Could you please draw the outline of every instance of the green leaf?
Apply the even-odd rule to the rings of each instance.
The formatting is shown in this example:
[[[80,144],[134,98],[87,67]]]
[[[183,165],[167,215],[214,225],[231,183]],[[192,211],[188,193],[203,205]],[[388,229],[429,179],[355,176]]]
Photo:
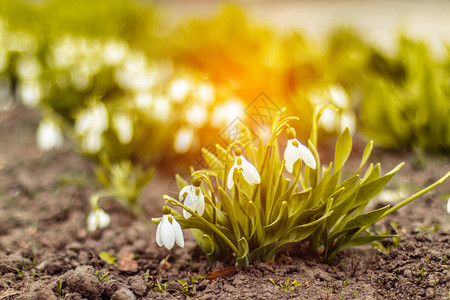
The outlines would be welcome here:
[[[249,263],[249,256],[248,258],[249,250],[249,246],[246,239],[243,236],[238,242],[238,248],[240,252],[240,254],[236,259],[238,267],[239,266],[247,266]]]
[[[231,225],[237,240],[241,236],[240,231],[232,201],[231,200],[226,192],[220,187],[218,189],[219,193],[219,197],[221,202],[222,203],[224,212],[227,214],[231,224]]]
[[[365,184],[362,184],[359,190],[358,195],[353,206],[354,207],[359,209],[361,212],[367,204],[369,200],[376,196],[380,192],[383,190],[386,185],[392,178],[401,168],[405,163],[401,163],[395,167],[395,168],[385,175],[377,179]]]
[[[181,189],[190,184],[185,180],[178,174],[175,175],[175,176],[179,190],[181,191]]]
[[[355,218],[351,220],[345,225],[344,230],[348,229],[357,228],[367,227],[370,226],[379,220],[380,218],[384,213],[386,211],[390,208],[390,204],[386,206],[381,208],[358,216]]]
[[[288,211],[289,213],[288,203],[285,201],[283,201],[281,207],[279,214],[276,220],[272,223],[263,227],[264,230],[266,235],[265,238],[265,244],[270,243],[277,240],[281,237],[284,232],[286,225],[288,221]]]
[[[334,161],[335,165],[335,170],[337,171],[341,169],[344,165],[348,158],[351,152],[352,148],[352,140],[350,132],[348,128],[349,127],[346,127],[339,137],[336,143],[335,152],[335,157]]]
[[[361,161],[360,165],[358,169],[358,174],[360,171],[363,167],[367,161],[371,154],[373,147],[373,141],[371,140],[365,147]]]
[[[354,247],[360,246],[376,241],[387,238],[393,238],[398,236],[396,235],[365,235],[363,236],[359,236],[352,239],[343,245],[341,246],[339,250],[343,250]]]

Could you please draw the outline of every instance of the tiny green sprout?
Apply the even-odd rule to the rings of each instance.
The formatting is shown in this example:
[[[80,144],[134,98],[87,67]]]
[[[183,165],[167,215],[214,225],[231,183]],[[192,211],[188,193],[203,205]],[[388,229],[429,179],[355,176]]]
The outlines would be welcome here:
[[[291,291],[295,290],[296,287],[299,287],[303,284],[297,282],[296,280],[290,281],[290,279],[288,277],[284,282],[280,282],[278,285],[272,278],[269,278],[268,281],[274,285],[277,289],[282,289],[284,292]]]
[[[61,298],[65,298],[65,291],[63,289],[63,282],[64,281],[60,280],[57,287],[59,291],[55,292],[55,295]]]
[[[148,268],[144,275],[144,279],[145,283],[148,283],[150,276],[150,271]]]
[[[421,268],[421,270],[419,272],[418,278],[416,279],[417,283],[420,283],[424,278],[425,280],[424,269],[425,268]]]
[[[166,291],[167,289],[167,283],[161,283],[158,279],[154,279],[156,280],[152,283],[151,283],[149,287],[154,291],[157,292],[161,292],[161,293]]]
[[[376,234],[370,231],[371,226],[441,184],[450,177],[450,171],[434,183],[392,207],[388,205],[371,211],[365,211],[369,202],[379,194],[404,164],[399,164],[388,173],[382,175],[380,164],[367,164],[373,148],[373,142],[369,142],[364,149],[359,166],[350,173],[345,167],[352,151],[352,137],[347,127],[336,140],[334,160],[324,165],[317,150],[318,136],[318,122],[325,109],[331,108],[327,106],[314,111],[312,128],[309,139],[304,145],[298,140],[292,123],[299,119],[295,117],[282,117],[286,107],[279,111],[273,119],[271,135],[266,143],[260,138],[254,138],[248,130],[243,132],[240,140],[234,140],[226,149],[216,144],[215,153],[202,148],[202,154],[210,169],[195,170],[191,168],[192,184],[177,174],[176,179],[180,190],[179,199],[164,194],[165,204],[181,208],[183,213],[170,208],[170,213],[183,229],[190,229],[210,263],[233,255],[237,266],[245,266],[257,260],[273,261],[278,252],[288,244],[302,242],[309,245],[311,251],[322,256],[324,261],[331,262],[340,250],[372,243],[389,238],[395,238],[399,235],[387,233]],[[284,147],[284,156],[279,144],[280,136],[285,136],[288,140]],[[157,225],[164,221],[164,217],[151,219]],[[161,245],[161,234],[157,231],[157,242]],[[343,174],[350,174],[348,178],[343,178]],[[171,240],[168,248],[174,246]]]
[[[445,255],[444,254],[443,261],[445,264],[448,260],[448,257]]]
[[[95,272],[95,273],[99,281],[102,282],[104,280],[105,282],[109,280],[109,276],[108,278],[109,272],[104,271],[106,272],[101,273],[98,271]]]
[[[359,291],[355,290],[352,295],[354,297],[352,298],[357,298],[357,294],[358,292]]]
[[[18,269],[20,268],[14,267],[15,271],[16,269],[17,275],[17,279],[18,279],[22,280],[24,277],[22,270]]]
[[[106,252],[100,252],[99,254],[99,258],[105,262],[109,265],[117,266],[117,258],[113,256]]]

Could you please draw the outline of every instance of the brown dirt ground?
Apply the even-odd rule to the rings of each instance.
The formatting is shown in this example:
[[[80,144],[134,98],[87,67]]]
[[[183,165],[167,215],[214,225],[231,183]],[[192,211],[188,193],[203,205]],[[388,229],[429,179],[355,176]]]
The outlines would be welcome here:
[[[170,179],[158,175],[145,191],[142,198],[146,217],[136,219],[113,201],[108,200],[102,203],[112,220],[110,228],[91,233],[86,230],[86,218],[89,211],[88,196],[97,188],[90,163],[70,151],[70,145],[52,152],[40,153],[34,143],[34,132],[39,118],[34,112],[20,107],[0,114],[0,299],[137,299],[158,299],[194,297],[204,299],[234,298],[239,299],[425,299],[450,299],[450,216],[445,210],[447,197],[450,191],[447,183],[378,224],[376,230],[397,230],[401,238],[399,246],[384,254],[369,246],[343,251],[331,265],[325,264],[298,245],[289,246],[272,264],[258,263],[242,269],[236,269],[229,263],[208,264],[188,233],[185,249],[176,248],[170,252],[157,246],[154,238],[156,227],[150,221],[151,216],[160,216],[161,196],[168,188]],[[409,194],[437,179],[450,169],[450,158],[424,158],[419,162],[412,154],[385,152],[378,150],[371,160],[382,162],[384,172],[400,161],[407,161],[406,165],[389,186],[392,191],[405,190]],[[119,266],[109,265],[98,257],[102,250],[119,259]],[[184,288],[177,280],[190,281],[190,275],[196,278],[205,274],[207,278]],[[284,284],[287,278],[302,285],[285,290],[273,284]],[[165,288],[165,292],[158,292],[158,283]],[[377,199],[375,206],[382,201]]]

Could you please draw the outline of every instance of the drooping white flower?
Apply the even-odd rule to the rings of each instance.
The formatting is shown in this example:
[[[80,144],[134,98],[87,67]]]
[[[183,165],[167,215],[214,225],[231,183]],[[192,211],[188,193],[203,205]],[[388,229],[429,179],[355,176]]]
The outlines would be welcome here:
[[[293,166],[296,161],[300,159],[304,161],[310,168],[315,169],[316,167],[316,162],[314,157],[310,150],[295,138],[295,131],[292,127],[287,130],[288,140],[287,145],[284,153],[285,165],[286,169],[289,173],[293,173]]]
[[[234,185],[234,176],[233,176],[235,169],[243,175],[244,180],[250,184],[260,184],[260,176],[256,168],[249,162],[245,158],[240,150],[236,149],[235,153],[236,157],[235,161],[228,174],[227,183],[227,187],[231,190]]]
[[[164,214],[161,221],[158,225],[156,235],[156,241],[159,247],[165,246],[169,250],[174,246],[175,242],[181,247],[184,247],[184,239],[181,226],[171,214]]]
[[[37,146],[43,151],[47,151],[51,149],[60,147],[63,143],[64,140],[62,132],[58,125],[53,122],[45,119],[40,122],[37,130],[36,139]]]
[[[450,215],[450,199],[449,197],[447,204],[447,211]]]
[[[103,228],[107,227],[110,223],[110,216],[103,210],[99,208],[90,213],[87,220],[87,227],[89,231],[94,231],[98,228]]]
[[[133,125],[132,121],[128,115],[121,113],[123,114],[117,114],[113,115],[112,122],[112,126],[115,131],[120,142],[125,145],[126,144],[130,143],[133,137]]]
[[[185,153],[190,149],[194,139],[194,132],[192,129],[185,127],[187,128],[180,128],[175,135],[174,140],[174,148],[176,153],[181,154]]]
[[[194,180],[193,185],[187,185],[180,191],[179,196],[180,201],[184,201],[184,205],[196,212],[201,216],[204,212],[205,206],[204,196],[200,188],[200,180]],[[191,217],[191,213],[183,209],[183,216],[187,219]]]

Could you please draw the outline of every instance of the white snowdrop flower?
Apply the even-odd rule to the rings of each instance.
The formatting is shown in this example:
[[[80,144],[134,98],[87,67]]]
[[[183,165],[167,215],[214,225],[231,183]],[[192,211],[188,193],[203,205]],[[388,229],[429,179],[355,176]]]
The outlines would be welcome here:
[[[40,75],[42,71],[42,68],[40,63],[36,57],[32,55],[21,55],[18,60],[16,67],[16,71],[19,77],[23,80],[30,80],[37,79]]]
[[[103,52],[103,58],[107,65],[115,65],[120,63],[124,61],[127,51],[127,45],[124,41],[120,40],[110,40],[104,45]]]
[[[348,127],[350,132],[352,135],[354,134],[356,130],[357,122],[354,112],[350,110],[346,110],[342,112],[340,122],[340,126],[341,126],[340,130],[341,132],[347,127]]]
[[[242,117],[244,111],[244,107],[241,100],[237,98],[232,98],[228,100],[223,104],[215,106],[212,116],[211,120],[211,124],[216,127],[220,127],[220,126],[229,124],[238,118]]]
[[[194,132],[192,129],[188,128],[180,128],[175,135],[174,140],[174,149],[178,154],[182,154],[187,152],[190,148],[192,144],[194,136]]]
[[[144,110],[147,110],[151,108],[154,102],[154,99],[152,94],[148,92],[141,92],[137,94],[136,94],[134,98],[134,101],[137,107]]]
[[[201,182],[198,178],[193,181],[193,185],[187,185],[180,191],[179,196],[180,201],[184,201],[184,205],[190,209],[198,213],[199,216],[203,215],[205,209],[205,205],[204,196],[200,188]],[[191,217],[191,213],[183,209],[183,216],[187,219]]]
[[[107,129],[109,125],[107,108],[105,106],[102,102],[98,102],[82,111],[77,118],[75,125],[75,131],[79,134],[84,134],[91,131],[98,133],[101,133]]]
[[[126,144],[130,143],[133,137],[133,125],[131,120],[129,116],[125,114],[114,114],[112,120],[112,126],[115,131],[120,142],[125,145]]]
[[[296,134],[294,128],[289,128],[287,131],[288,140],[286,148],[284,153],[285,165],[286,169],[289,173],[293,173],[293,166],[296,161],[300,159],[304,161],[310,168],[315,169],[316,167],[316,162],[314,157],[310,150],[296,139]]]
[[[235,161],[228,174],[227,183],[227,187],[231,190],[234,185],[234,176],[233,176],[235,169],[242,174],[245,181],[250,184],[260,184],[260,176],[256,168],[249,162],[245,158],[242,154],[241,149],[236,149],[235,152],[236,157]]]
[[[103,229],[101,228],[106,228],[110,223],[110,216],[103,210],[99,208],[90,213],[87,220],[87,227],[89,231],[94,231],[98,228]]]
[[[81,142],[81,146],[84,151],[94,154],[99,152],[103,143],[103,139],[102,132],[94,131],[89,131],[82,136]]]
[[[181,247],[184,247],[184,239],[181,226],[171,214],[164,214],[160,222],[157,227],[156,238],[157,245],[161,247],[164,246],[170,250],[174,246],[175,242]]]
[[[185,99],[187,96],[191,88],[189,81],[185,79],[175,79],[171,84],[169,90],[169,95],[171,99],[172,100],[177,103],[178,103]]]
[[[447,211],[450,215],[450,199],[449,197],[447,204]]]
[[[197,87],[195,93],[196,99],[197,99],[203,104],[208,104],[212,102],[214,100],[215,94],[214,88],[212,84],[206,83],[199,83]]]
[[[185,111],[185,117],[188,122],[188,123],[197,128],[201,127],[206,122],[207,118],[207,111],[203,105],[194,105]]]
[[[39,81],[31,80],[20,82],[18,88],[18,93],[20,98],[25,106],[32,107],[32,108],[37,107],[42,97],[43,93],[42,87]]]
[[[61,129],[53,121],[43,119],[39,124],[37,131],[36,139],[37,145],[41,150],[46,151],[51,149],[60,147],[63,143],[64,139]]]
[[[336,129],[337,116],[337,112],[333,109],[325,109],[319,121],[319,126],[320,126],[327,132],[331,133],[335,131]]]
[[[346,92],[342,86],[338,85],[333,85],[329,87],[329,93],[331,97],[331,99],[334,105],[338,107],[343,109],[348,107],[349,103],[350,103],[349,98]]]
[[[165,97],[161,95],[155,98],[153,103],[153,107],[152,114],[153,118],[162,122],[164,122],[168,120],[171,112],[171,108],[169,100]]]

